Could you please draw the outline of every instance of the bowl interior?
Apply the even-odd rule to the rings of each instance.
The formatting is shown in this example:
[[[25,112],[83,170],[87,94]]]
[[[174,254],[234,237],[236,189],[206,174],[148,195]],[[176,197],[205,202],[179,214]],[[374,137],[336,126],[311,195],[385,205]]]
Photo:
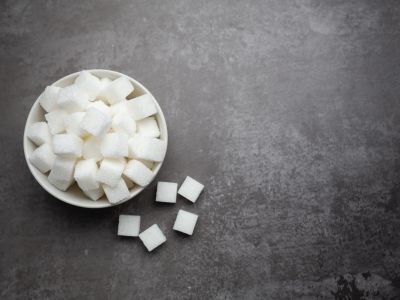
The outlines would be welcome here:
[[[28,116],[25,128],[23,144],[25,157],[30,171],[38,182],[44,189],[55,197],[67,203],[77,206],[89,208],[100,208],[109,207],[115,205],[108,202],[105,196],[96,201],[93,201],[86,196],[78,187],[76,183],[75,183],[65,192],[59,190],[49,183],[48,178],[47,180],[48,173],[44,174],[37,170],[29,161],[29,156],[37,147],[27,137],[27,129],[29,125],[36,122],[45,121],[44,116],[45,112],[40,105],[37,99],[33,105]],[[124,76],[128,78],[134,86],[134,92],[126,98],[130,99],[146,93],[151,94],[142,84],[130,77],[118,72],[107,70],[95,69],[97,70],[88,70],[93,74],[100,78],[107,77],[112,80],[122,76]],[[157,101],[155,101],[158,112],[155,116],[157,120],[160,130],[160,139],[168,142],[167,128],[165,118],[161,109]],[[52,84],[53,86],[64,87],[72,84],[79,73],[79,72],[64,77]],[[127,199],[119,203],[120,204],[132,198],[140,193],[144,188],[135,185],[130,191],[130,198]],[[156,175],[161,168],[162,162],[154,164],[153,171]]]

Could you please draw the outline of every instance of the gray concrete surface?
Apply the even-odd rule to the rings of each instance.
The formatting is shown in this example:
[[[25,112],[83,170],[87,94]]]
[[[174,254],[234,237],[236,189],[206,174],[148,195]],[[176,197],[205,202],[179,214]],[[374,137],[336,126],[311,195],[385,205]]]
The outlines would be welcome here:
[[[0,113],[1,163],[0,186],[0,299],[400,299],[400,3],[396,1],[148,1],[0,1]],[[151,185],[140,197],[115,208],[94,211],[71,207],[49,196],[34,180],[25,164],[22,148],[22,135],[26,116],[33,102],[45,86],[60,77],[85,68],[108,68],[129,74],[145,84],[156,96],[166,115],[169,127],[170,143],[165,163],[157,179],[181,183],[188,174],[204,183],[207,189],[194,206],[180,198],[176,206],[154,204],[155,184]],[[120,213],[141,214],[143,229],[157,222],[167,235],[167,243],[150,255],[138,240],[117,238],[117,220]],[[179,207],[201,215],[193,237],[185,237],[170,230]]]

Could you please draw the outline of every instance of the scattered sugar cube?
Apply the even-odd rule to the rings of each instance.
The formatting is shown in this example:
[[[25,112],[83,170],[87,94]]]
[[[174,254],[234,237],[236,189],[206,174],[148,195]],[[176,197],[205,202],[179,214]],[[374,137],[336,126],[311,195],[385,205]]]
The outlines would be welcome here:
[[[99,188],[92,190],[83,190],[83,193],[88,196],[91,200],[96,201],[101,198],[104,194],[104,191],[102,187],[100,185]]]
[[[120,132],[125,133],[129,136],[132,136],[136,131],[136,123],[132,118],[127,112],[118,112],[118,113],[114,115],[111,126],[114,131],[116,132]]]
[[[156,138],[160,136],[160,132],[156,119],[153,117],[149,117],[141,120],[137,122],[137,130],[140,135],[148,137],[152,137]]]
[[[106,114],[95,108],[91,108],[87,110],[85,115],[80,125],[82,129],[95,136],[99,136],[105,133],[108,129],[111,124],[111,117]]]
[[[32,153],[29,158],[30,163],[35,166],[38,170],[44,173],[48,172],[52,167],[56,156],[53,153],[52,149],[50,145],[46,143],[35,149]]]
[[[145,186],[149,184],[153,178],[154,177],[154,173],[149,169],[141,162],[136,160],[132,160],[130,161],[129,161],[123,173],[126,176],[131,180],[137,184],[141,186]]]
[[[192,178],[188,176],[187,176],[185,180],[181,186],[178,191],[178,195],[179,194],[194,203],[198,198],[204,187],[205,186]]]
[[[112,80],[106,77],[101,79],[100,80],[100,91],[97,97],[99,99],[107,103],[108,103],[108,101],[106,95],[104,93],[110,82],[111,84]]]
[[[105,89],[104,88],[103,94],[111,105],[112,105],[119,102],[124,100],[127,96],[133,92],[134,88],[129,79],[123,76],[119,78],[114,80],[110,83],[109,83]]]
[[[110,185],[104,184],[102,185],[105,193],[109,202],[113,204],[115,204],[127,199],[131,196],[128,189],[123,179],[121,178],[120,178],[117,184],[113,187],[109,186]]]
[[[97,173],[96,179],[100,182],[106,184],[111,187],[113,187],[117,185],[120,180],[123,171],[125,167],[126,163],[125,159],[114,159],[106,158],[101,161],[100,167]]]
[[[65,126],[64,119],[67,115],[66,111],[60,110],[54,110],[50,112],[46,114],[45,113],[45,118],[48,124],[49,129],[51,134],[56,134],[61,133],[65,131]]]
[[[74,170],[76,163],[76,158],[70,158],[66,157],[56,156],[54,161],[53,166],[48,177],[49,182],[62,191],[66,191],[74,181],[73,176]]]
[[[85,137],[87,134],[87,132],[83,130],[80,126],[80,124],[83,119],[85,115],[85,112],[76,112],[71,114],[70,114],[65,117],[64,120],[66,131],[67,133],[76,135],[80,137]]]
[[[82,154],[83,141],[77,136],[73,134],[57,134],[53,136],[52,142],[53,150],[54,154],[63,156],[74,157],[80,157]]]
[[[167,143],[163,140],[155,138],[144,137],[137,134],[135,134],[128,142],[129,153],[129,157],[134,158],[138,158],[153,161],[160,162],[164,159],[167,147]]]
[[[113,158],[128,156],[128,136],[124,133],[107,133],[102,140],[101,145],[101,152],[104,157]]]
[[[54,110],[58,109],[57,98],[61,88],[53,86],[47,86],[43,93],[41,94],[39,98],[39,102],[42,107],[46,112],[50,112]]]
[[[76,165],[74,174],[74,178],[76,181],[79,187],[83,190],[93,190],[98,189],[100,185],[96,178],[98,168],[95,160],[93,159],[89,159],[87,160],[80,160]]]
[[[81,71],[75,81],[75,84],[83,91],[88,95],[88,100],[90,101],[94,101],[99,93],[101,89],[102,85],[101,87],[100,79],[95,76],[88,71],[84,70],[85,71]]]
[[[156,202],[175,203],[176,203],[177,189],[177,183],[167,182],[158,182],[157,187],[156,198]]]
[[[135,120],[140,120],[150,116],[157,113],[157,109],[153,97],[149,94],[145,94],[127,101],[127,106],[130,113]]]
[[[28,127],[27,135],[30,140],[38,146],[39,146],[46,143],[51,143],[51,136],[49,128],[47,123],[45,122],[38,122],[31,124],[29,128]]]
[[[134,215],[120,215],[119,217],[118,232],[118,236],[124,236],[135,237],[139,236],[140,226],[140,216]]]
[[[100,150],[101,146],[101,139],[97,137],[93,136],[90,136],[84,141],[82,153],[84,159],[94,159],[97,161],[99,161],[103,159],[103,157]]]
[[[62,88],[59,93],[57,102],[60,108],[70,113],[78,111],[82,111],[86,109],[89,104],[89,99],[88,95],[75,84]]]
[[[140,232],[139,237],[149,252],[150,251],[151,251],[162,244],[166,241],[166,237],[165,236],[157,224],[155,224],[150,227],[141,233]]]
[[[121,175],[123,176],[121,176],[125,182],[126,185],[129,190],[133,188],[135,185],[133,181],[132,181],[127,177],[123,174]]]
[[[174,230],[190,235],[192,235],[198,218],[198,215],[180,209],[178,212],[173,228],[173,230]]]

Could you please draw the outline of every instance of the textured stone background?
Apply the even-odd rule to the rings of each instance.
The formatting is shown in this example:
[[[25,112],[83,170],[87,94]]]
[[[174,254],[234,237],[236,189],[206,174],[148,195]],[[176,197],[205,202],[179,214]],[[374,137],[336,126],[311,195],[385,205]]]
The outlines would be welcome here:
[[[400,299],[400,5],[399,1],[143,1],[0,1],[0,143],[1,165],[0,184],[0,295],[2,299],[286,299]],[[187,174],[206,184],[206,190],[194,206],[181,199],[174,206],[154,204],[155,184],[151,185],[140,197],[115,208],[94,211],[71,207],[51,197],[34,181],[25,163],[22,147],[22,136],[26,117],[33,102],[46,85],[65,75],[86,68],[106,68],[126,73],[144,83],[154,94],[165,112],[169,126],[170,142],[166,161],[157,179],[181,182]],[[167,235],[168,242],[150,255],[139,241],[116,237],[117,221],[119,213],[142,214],[142,229],[157,222]],[[171,230],[176,212],[182,207],[201,215],[193,237],[184,237]]]

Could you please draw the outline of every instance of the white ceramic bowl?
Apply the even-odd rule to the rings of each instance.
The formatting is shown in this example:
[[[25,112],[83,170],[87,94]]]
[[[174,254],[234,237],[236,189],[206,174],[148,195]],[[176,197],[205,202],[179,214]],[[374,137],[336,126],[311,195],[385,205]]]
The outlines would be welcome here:
[[[49,174],[43,174],[32,165],[29,161],[29,157],[36,147],[27,137],[27,129],[32,123],[46,120],[44,117],[45,112],[40,105],[37,98],[29,113],[25,127],[23,141],[24,152],[27,163],[32,174],[39,184],[48,192],[56,198],[72,205],[88,208],[103,208],[116,205],[108,202],[105,196],[95,202],[91,200],[77,187],[76,183],[64,192],[59,190],[49,183],[47,176]],[[107,77],[112,80],[122,76],[126,76],[134,86],[134,93],[128,97],[132,98],[146,93],[151,94],[141,83],[130,77],[124,74],[113,71],[100,69],[89,70],[89,71],[100,78]],[[155,116],[160,128],[160,139],[168,142],[168,137],[166,121],[163,113],[157,101],[155,100],[158,112]],[[79,72],[64,77],[52,84],[53,86],[64,87],[73,83]],[[127,199],[117,204],[117,205],[129,200],[138,195],[145,188],[143,187],[136,186],[130,190],[130,198]],[[156,176],[162,165],[162,161],[154,165],[153,170]]]

